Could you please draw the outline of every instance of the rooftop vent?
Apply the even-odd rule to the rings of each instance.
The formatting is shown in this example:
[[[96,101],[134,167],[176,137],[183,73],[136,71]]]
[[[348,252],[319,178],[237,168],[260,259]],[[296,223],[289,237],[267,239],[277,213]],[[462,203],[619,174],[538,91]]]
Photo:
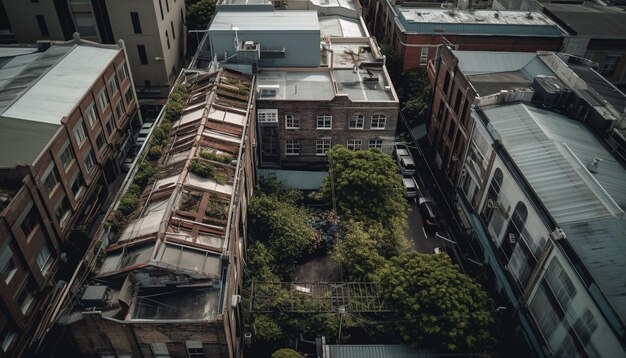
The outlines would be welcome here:
[[[597,173],[598,171],[599,162],[600,162],[603,160],[599,158],[595,158],[591,161],[593,162],[588,163],[586,167],[592,173]]]
[[[106,286],[101,285],[97,286],[95,285],[91,285],[85,287],[81,300],[82,305],[88,307],[102,307],[107,306],[110,296],[110,289]]]

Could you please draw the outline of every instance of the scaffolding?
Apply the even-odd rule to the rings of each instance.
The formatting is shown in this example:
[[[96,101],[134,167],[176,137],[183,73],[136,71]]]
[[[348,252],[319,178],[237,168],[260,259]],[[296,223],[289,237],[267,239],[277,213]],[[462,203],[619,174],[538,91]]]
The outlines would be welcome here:
[[[277,312],[287,312],[310,313],[333,312],[341,311],[355,313],[366,313],[387,312],[391,311],[380,294],[376,283],[370,282],[336,282],[332,283],[286,282],[253,282],[251,288],[250,312],[262,313]]]

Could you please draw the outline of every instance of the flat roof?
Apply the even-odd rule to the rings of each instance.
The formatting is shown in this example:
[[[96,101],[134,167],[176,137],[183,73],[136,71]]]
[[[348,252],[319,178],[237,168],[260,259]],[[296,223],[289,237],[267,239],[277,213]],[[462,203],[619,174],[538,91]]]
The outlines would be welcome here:
[[[531,11],[466,10],[454,9],[430,8],[416,8],[396,6],[398,23],[407,33],[436,34],[440,35],[451,34],[526,36],[561,37],[565,34],[555,22],[541,12]]]
[[[353,0],[309,0],[307,1],[314,5],[321,8],[328,7],[339,7],[352,10],[356,10],[355,1]]]
[[[209,31],[234,31],[235,27],[239,31],[266,31],[271,30],[280,32],[301,30],[304,31],[320,31],[320,26],[318,20],[317,11],[285,10],[278,10],[274,11],[219,11],[215,16],[209,28]]]
[[[266,99],[271,100],[279,99],[286,100],[317,100],[328,101],[333,99],[335,95],[331,77],[329,71],[300,71],[296,72],[277,70],[262,70],[257,76],[257,81],[259,89],[265,86],[279,86],[275,96],[265,96],[262,90],[257,99],[262,100]]]
[[[580,122],[557,113],[519,103],[483,109],[484,113],[501,138],[502,143],[526,179],[559,226],[563,228],[571,245],[623,319],[626,315],[626,287],[623,282],[626,272],[626,221],[623,216],[626,205],[626,188],[624,184],[626,170],[590,131]],[[596,158],[601,159],[596,173],[592,173],[585,167]]]
[[[615,38],[622,39],[626,38],[626,13],[622,8],[610,6],[601,6],[574,4],[542,3],[545,13],[554,18],[566,28],[570,32],[574,35],[603,38]]]

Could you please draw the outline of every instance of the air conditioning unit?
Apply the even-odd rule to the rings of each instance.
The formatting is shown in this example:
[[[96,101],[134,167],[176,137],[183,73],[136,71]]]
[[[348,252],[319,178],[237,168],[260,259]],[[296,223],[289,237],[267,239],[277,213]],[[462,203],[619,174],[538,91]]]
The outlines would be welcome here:
[[[241,301],[241,296],[239,295],[232,295],[231,301],[231,305],[234,309]]]

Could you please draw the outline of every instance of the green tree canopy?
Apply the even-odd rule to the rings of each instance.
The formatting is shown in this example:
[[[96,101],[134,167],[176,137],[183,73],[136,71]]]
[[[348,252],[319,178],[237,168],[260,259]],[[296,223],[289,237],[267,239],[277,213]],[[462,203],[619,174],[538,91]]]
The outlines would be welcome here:
[[[303,356],[302,355],[294,350],[287,348],[283,348],[278,350],[272,354],[271,358],[300,358]]]
[[[207,27],[215,11],[216,0],[199,0],[195,1],[187,1],[187,12],[186,16],[185,23],[188,29],[203,29]]]
[[[430,342],[450,351],[463,352],[484,352],[492,346],[493,340],[490,331],[494,320],[489,310],[490,302],[486,293],[474,280],[461,272],[457,266],[453,264],[447,255],[439,254],[421,254],[412,251],[393,258],[377,273],[377,280],[383,296],[396,312],[396,324],[404,341],[415,344]]]
[[[263,194],[259,194],[253,198],[248,209],[249,217],[249,232],[252,241],[262,242],[276,258],[277,271],[285,278],[294,270],[295,266],[311,248],[314,241],[314,231],[308,224],[308,211],[276,196]]]
[[[333,181],[337,206],[341,218],[347,221],[351,220],[363,223],[363,228],[374,240],[378,253],[385,257],[395,256],[406,249],[408,245],[404,232],[406,231],[408,207],[404,194],[405,189],[402,182],[402,176],[398,174],[396,165],[390,156],[378,150],[355,151],[349,150],[341,145],[337,145],[327,152],[331,174],[324,179],[320,191],[328,199],[332,198]]]
[[[335,245],[331,254],[333,260],[341,263],[344,271],[348,276],[350,280],[357,281],[372,281],[372,276],[383,264],[385,260],[377,251],[376,241],[366,232],[361,223],[349,222],[344,225],[344,230],[341,236]]]
[[[423,68],[419,68],[403,72],[398,81],[396,81],[396,88],[401,106],[406,108],[404,112],[408,119],[424,119],[427,114],[431,95],[431,87],[427,72]]]

